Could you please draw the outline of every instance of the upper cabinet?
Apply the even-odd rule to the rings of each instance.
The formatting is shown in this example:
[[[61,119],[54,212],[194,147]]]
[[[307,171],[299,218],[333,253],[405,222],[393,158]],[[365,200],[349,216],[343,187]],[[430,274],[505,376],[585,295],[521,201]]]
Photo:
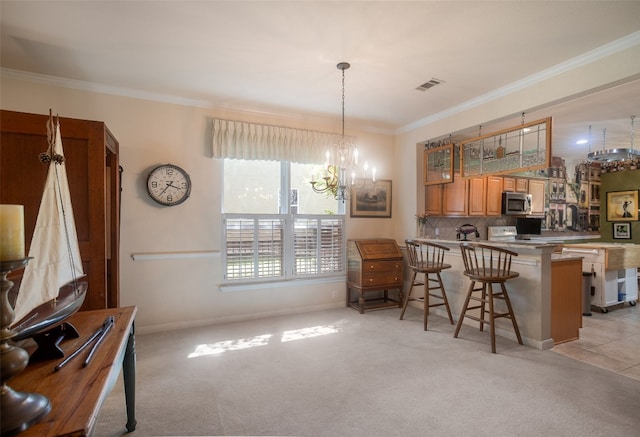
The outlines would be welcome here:
[[[519,177],[503,177],[503,191],[528,193],[528,179]]]
[[[546,118],[477,137],[460,143],[461,151],[461,162],[460,167],[462,177],[482,175],[513,173],[546,168],[550,166],[551,148],[551,118]]]
[[[446,145],[425,150],[424,153],[423,164],[424,168],[423,173],[424,181],[424,185],[431,185],[449,183],[453,181],[454,155],[454,145],[451,144]]]
[[[468,214],[471,216],[484,216],[486,213],[486,177],[473,177],[469,178],[468,207]]]
[[[442,215],[442,185],[429,185],[425,187],[425,212],[430,215],[438,216]]]
[[[450,216],[468,216],[468,202],[467,197],[469,184],[469,180],[461,178],[457,174],[452,183],[443,185],[442,210],[443,215]]]
[[[486,216],[500,216],[502,207],[502,192],[507,190],[503,188],[503,178],[496,176],[486,176]]]

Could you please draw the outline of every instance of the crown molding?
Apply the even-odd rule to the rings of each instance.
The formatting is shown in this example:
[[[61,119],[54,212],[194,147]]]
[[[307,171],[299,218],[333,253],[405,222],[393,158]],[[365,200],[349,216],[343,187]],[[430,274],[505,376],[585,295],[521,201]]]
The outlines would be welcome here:
[[[405,133],[449,117],[522,90],[559,75],[607,57],[627,49],[640,45],[640,31],[638,31],[573,58],[537,73],[531,75],[490,92],[437,113],[408,124],[396,130],[397,134]]]

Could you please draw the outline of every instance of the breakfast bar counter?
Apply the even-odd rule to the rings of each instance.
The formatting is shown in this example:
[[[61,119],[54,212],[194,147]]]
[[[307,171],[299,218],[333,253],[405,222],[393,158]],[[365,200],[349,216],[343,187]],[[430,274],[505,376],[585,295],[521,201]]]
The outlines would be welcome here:
[[[555,251],[556,245],[530,241],[503,242],[489,241],[476,241],[474,242],[507,249],[519,254],[512,261],[512,270],[518,272],[519,276],[506,284],[524,344],[539,349],[550,349],[555,344],[552,335],[552,264],[554,259],[559,259]],[[470,282],[469,278],[463,274],[464,266],[460,248],[462,241],[419,238],[416,240],[431,242],[445,246],[450,249],[445,256],[445,261],[453,267],[443,272],[442,277],[455,321],[459,318]],[[510,320],[496,320],[496,334],[517,341]],[[430,309],[435,314],[448,317],[443,309]],[[465,319],[464,323],[477,329],[479,323]],[[464,338],[464,329],[459,337]],[[578,281],[583,280],[579,276]]]

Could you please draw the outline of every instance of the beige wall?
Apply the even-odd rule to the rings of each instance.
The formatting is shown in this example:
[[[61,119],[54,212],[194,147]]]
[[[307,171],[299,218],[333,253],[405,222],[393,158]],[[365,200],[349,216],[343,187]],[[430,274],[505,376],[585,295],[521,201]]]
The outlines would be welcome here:
[[[142,332],[344,306],[345,282],[311,284],[301,287],[293,285],[223,292],[219,290],[222,270],[220,257],[215,252],[221,249],[221,224],[220,205],[221,163],[211,158],[207,121],[210,116],[339,133],[340,120],[315,119],[306,116],[285,118],[277,114],[238,113],[143,100],[23,80],[3,73],[0,84],[0,105],[2,109],[45,114],[51,109],[60,116],[104,121],[120,142],[120,161],[123,168],[121,259],[121,304],[138,306],[137,326]],[[379,178],[393,180],[393,219],[347,219],[348,238],[391,237],[401,242],[415,233],[415,211],[422,211],[420,177],[421,159],[416,149],[416,143],[461,129],[508,116],[640,75],[640,47],[636,47],[554,77],[527,89],[393,136],[347,129],[347,135],[356,135],[363,154],[377,166]],[[190,199],[178,207],[160,208],[148,199],[144,187],[147,173],[154,165],[169,162],[182,166],[190,173],[194,186]],[[138,253],[202,252],[214,253],[204,257],[133,261],[130,255]]]
[[[121,249],[121,305],[138,305],[137,326],[142,332],[326,308],[345,306],[345,282],[308,284],[303,287],[277,285],[272,288],[237,290],[222,293],[219,289],[222,271],[221,258],[216,252],[221,249],[221,163],[210,157],[208,117],[218,117],[332,132],[340,132],[340,120],[283,119],[275,116],[234,113],[148,101],[35,83],[2,76],[1,109],[46,114],[51,109],[59,116],[104,121],[120,143],[120,162],[123,167]],[[184,204],[170,208],[159,207],[148,198],[145,187],[147,173],[155,165],[168,162],[174,163],[189,171],[193,184],[192,195]],[[379,179],[392,179],[393,145],[391,136],[353,131],[346,131],[348,135],[357,135],[362,155],[377,166]],[[350,219],[347,215],[347,233],[349,238],[393,235],[392,219]],[[169,254],[169,259],[133,261],[131,255],[140,253]],[[170,259],[177,252],[208,252],[206,257]]]

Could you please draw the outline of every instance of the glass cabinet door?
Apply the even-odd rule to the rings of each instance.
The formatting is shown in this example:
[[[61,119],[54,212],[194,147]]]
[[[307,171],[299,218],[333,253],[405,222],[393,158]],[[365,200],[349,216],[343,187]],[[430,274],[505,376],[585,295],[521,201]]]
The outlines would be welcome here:
[[[431,185],[436,184],[449,183],[453,181],[453,176],[454,148],[453,144],[449,144],[442,146],[425,150],[424,153],[424,185]]]

